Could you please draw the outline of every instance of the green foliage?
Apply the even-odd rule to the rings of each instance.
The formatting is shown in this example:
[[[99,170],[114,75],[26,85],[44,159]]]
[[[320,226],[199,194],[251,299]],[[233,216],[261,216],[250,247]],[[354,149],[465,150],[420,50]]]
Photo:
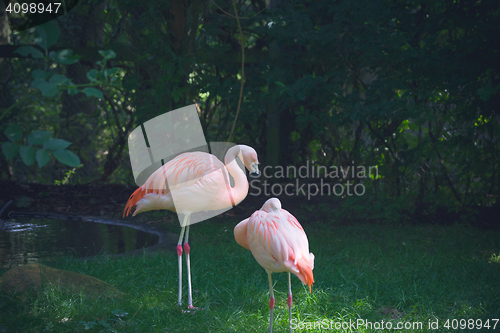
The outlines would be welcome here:
[[[495,263],[499,264],[500,262],[500,254],[496,255],[498,254],[493,253],[490,258],[488,262]]]
[[[284,165],[303,165],[308,160],[316,165],[379,165],[379,178],[373,188],[389,199],[407,198],[421,204],[437,196],[446,197],[449,208],[498,205],[498,183],[500,122],[496,110],[500,96],[498,49],[499,29],[495,24],[500,16],[499,1],[487,0],[471,4],[461,1],[430,2],[426,1],[310,1],[285,4],[265,10],[266,1],[236,4],[240,13],[245,51],[245,76],[242,111],[239,116],[233,142],[245,142],[257,149],[262,165],[277,158]],[[241,82],[241,47],[236,20],[226,14],[234,12],[231,4],[191,2],[180,9],[175,2],[144,3],[112,0],[96,13],[83,6],[74,9],[72,14],[94,24],[88,25],[61,20],[36,28],[35,36],[27,32],[17,43],[38,45],[21,47],[16,52],[29,57],[16,64],[17,74],[26,73],[16,86],[24,95],[15,98],[32,109],[23,112],[52,125],[54,133],[72,134],[76,128],[88,128],[84,138],[65,137],[75,144],[89,168],[80,174],[90,180],[100,178],[132,182],[125,146],[128,133],[143,122],[196,100],[200,106],[200,120],[208,141],[226,141],[234,121]],[[26,85],[40,92],[51,111],[30,100]],[[93,40],[82,40],[73,44],[71,39],[79,34],[99,37],[99,45]],[[71,52],[75,45],[85,45],[85,62]],[[283,147],[278,157],[272,156],[274,139]],[[12,156],[16,151],[12,144],[1,148]]]
[[[333,211],[333,220],[338,221],[351,221],[383,223],[398,225],[399,224],[405,224],[409,222],[415,208],[413,204],[415,200],[408,195],[392,198],[386,197],[382,194],[377,195],[353,196],[340,200],[339,208]]]
[[[39,49],[32,46],[22,46],[24,47],[20,47],[14,51],[14,52],[26,57],[26,56],[30,55],[34,58],[37,59],[44,58],[44,56],[42,52]]]
[[[60,29],[54,20],[35,28],[35,42],[44,52],[33,46],[19,47],[15,52],[25,56],[31,55],[36,61],[38,59],[44,63],[44,69],[32,69],[30,75],[32,79],[30,86],[40,92],[43,97],[54,98],[66,93],[71,96],[75,95],[81,92],[88,97],[104,98],[103,92],[98,89],[106,86],[117,88],[121,86],[121,80],[117,78],[124,72],[118,68],[108,68],[109,61],[117,56],[112,50],[98,51],[103,60],[97,62],[100,68],[99,70],[91,70],[87,76],[93,79],[88,83],[74,84],[72,80],[59,70],[60,67],[75,64],[82,57],[73,54],[73,50],[65,49],[50,52],[51,47],[55,45],[60,35]],[[61,163],[68,166],[75,167],[80,165],[80,158],[72,152],[66,149],[71,143],[61,139],[51,139],[52,131],[33,131],[27,136],[28,146],[22,146],[19,142],[22,138],[22,132],[20,128],[15,122],[11,122],[5,133],[10,142],[4,142],[2,146],[3,154],[7,160],[12,160],[19,154],[25,165],[32,165],[36,159],[38,167],[46,166],[52,156]],[[2,118],[9,115],[18,105],[26,101],[26,97],[34,96],[30,93],[3,112]],[[43,145],[39,150],[33,147]]]
[[[78,157],[73,153],[70,151],[62,149],[58,149],[60,150],[54,150],[52,153],[55,158],[60,162],[69,166],[74,167],[80,165],[80,161]]]
[[[69,170],[65,173],[65,177],[61,180],[55,180],[54,183],[56,185],[64,185],[68,184],[71,177],[76,173],[76,169],[82,167],[82,165],[78,165],[78,166],[70,170]],[[72,159],[71,157],[67,159]]]
[[[35,28],[35,43],[37,44],[47,53],[50,47],[56,43],[60,36],[60,30],[58,25],[54,21],[50,21],[46,23],[41,25],[40,25]]]
[[[60,163],[73,167],[80,166],[80,158],[72,152],[66,149],[71,143],[65,140],[51,138],[52,133],[49,131],[34,131],[29,134],[27,138],[27,146],[21,144],[23,134],[21,128],[16,124],[10,124],[4,132],[5,136],[12,142],[3,142],[2,149],[5,159],[10,160],[16,157],[18,152],[26,166],[32,165],[36,160],[40,168],[47,164],[50,160],[50,155],[54,156]],[[36,148],[32,146],[42,146],[42,148]]]

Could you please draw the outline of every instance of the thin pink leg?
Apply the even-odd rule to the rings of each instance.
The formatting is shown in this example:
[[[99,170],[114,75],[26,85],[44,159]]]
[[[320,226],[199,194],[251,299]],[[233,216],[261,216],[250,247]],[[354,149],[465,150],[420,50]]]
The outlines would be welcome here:
[[[181,245],[185,230],[185,227],[182,227],[181,230],[179,240],[177,246],[178,261],[179,275],[179,284],[178,301],[178,305],[181,306],[182,304],[182,251],[182,247]]]
[[[289,325],[290,333],[292,333],[292,304],[293,302],[291,288],[291,275],[289,272],[288,275],[289,285],[288,292],[289,298],[288,296],[287,302],[289,309]]]
[[[273,273],[269,272],[268,273],[269,282],[270,292],[270,300],[269,304],[270,310],[270,330],[269,328],[270,333],[272,333],[273,317],[273,311],[275,303],[275,299],[274,297],[272,279],[271,274]]]
[[[188,310],[184,311],[185,310],[181,311],[185,313],[190,313],[194,312],[200,308],[198,308],[193,306],[192,295],[191,269],[190,268],[190,247],[188,242],[189,238],[189,233],[190,227],[189,223],[190,219],[190,216],[188,216],[187,220],[185,220],[186,229],[185,233],[184,244],[183,246],[186,257],[187,274],[188,280]],[[193,310],[195,311],[190,311]]]
[[[184,244],[184,249],[186,257],[187,272],[188,280],[188,309],[196,309],[193,307],[192,300],[192,287],[191,280],[190,259],[190,247],[188,243],[189,233],[189,225],[187,225],[186,230],[186,232]]]

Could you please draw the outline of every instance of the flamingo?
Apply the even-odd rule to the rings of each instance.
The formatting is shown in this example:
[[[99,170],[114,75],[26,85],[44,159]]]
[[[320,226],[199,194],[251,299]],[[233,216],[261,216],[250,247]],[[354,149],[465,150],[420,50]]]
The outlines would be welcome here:
[[[310,290],[313,283],[314,255],[309,252],[309,245],[307,237],[301,225],[294,216],[282,208],[280,200],[276,198],[271,198],[265,202],[261,209],[255,212],[248,218],[236,225],[234,233],[237,243],[243,247],[250,250],[257,261],[266,271],[268,275],[270,294],[270,332],[272,333],[273,317],[273,311],[275,303],[271,273],[276,272],[288,272],[288,297],[287,302],[289,309],[289,328],[292,333],[292,327],[291,323],[292,317],[291,309],[292,305],[291,278],[290,272],[297,276],[303,283],[308,285]]]
[[[193,307],[190,262],[190,248],[188,241],[191,214],[198,212],[210,210],[217,210],[230,208],[240,203],[247,195],[249,186],[245,173],[237,164],[235,159],[237,155],[251,174],[259,174],[257,152],[252,148],[245,145],[237,145],[230,148],[225,155],[225,165],[213,155],[205,152],[190,152],[181,154],[158,169],[148,177],[145,183],[133,192],[125,206],[123,217],[129,216],[134,206],[136,207],[133,216],[145,211],[164,209],[184,214],[179,240],[176,248],[178,257],[179,275],[179,282],[178,305],[182,306],[182,259],[183,247],[186,257],[186,261],[188,284],[188,309],[198,309]],[[229,181],[228,172],[234,178],[235,186],[231,188]],[[184,238],[184,247],[181,246]]]

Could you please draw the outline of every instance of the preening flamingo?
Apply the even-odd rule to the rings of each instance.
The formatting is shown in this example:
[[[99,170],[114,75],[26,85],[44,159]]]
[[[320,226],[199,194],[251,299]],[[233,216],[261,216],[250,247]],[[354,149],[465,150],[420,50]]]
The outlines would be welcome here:
[[[188,241],[191,214],[203,211],[226,209],[236,205],[242,201],[247,195],[249,187],[245,173],[237,164],[235,159],[237,155],[250,173],[259,174],[258,157],[254,149],[245,145],[236,145],[229,149],[225,156],[225,165],[212,154],[201,152],[190,152],[181,154],[161,167],[148,177],[145,183],[131,195],[125,207],[123,215],[124,217],[130,214],[133,207],[136,207],[133,216],[139,213],[154,210],[165,209],[184,214],[184,218],[177,247],[179,274],[179,285],[178,304],[182,306],[182,257],[183,249],[181,245],[184,237],[184,250],[186,257],[186,261],[188,284],[188,308],[193,310],[190,263],[190,249]],[[234,178],[235,187],[230,187],[228,172]]]
[[[291,320],[292,316],[291,310],[292,304],[291,279],[291,272],[311,289],[313,282],[314,255],[309,252],[309,245],[307,237],[302,227],[295,217],[287,211],[281,208],[281,202],[276,198],[268,199],[260,210],[256,211],[248,218],[240,222],[234,229],[235,238],[238,244],[251,251],[258,263],[265,269],[268,274],[270,293],[270,332],[272,332],[273,316],[273,310],[275,302],[271,274],[275,272],[288,272],[288,292],[289,322],[290,332],[292,332]]]

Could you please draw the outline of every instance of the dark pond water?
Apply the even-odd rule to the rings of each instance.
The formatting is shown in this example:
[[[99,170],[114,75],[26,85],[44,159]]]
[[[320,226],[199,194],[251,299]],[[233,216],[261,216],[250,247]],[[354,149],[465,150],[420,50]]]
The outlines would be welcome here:
[[[60,256],[67,256],[86,257],[101,254],[118,254],[157,244],[159,239],[158,235],[152,234],[129,227],[65,219],[51,219],[29,218],[22,217],[3,221],[3,228],[0,228],[0,265],[5,268],[15,265],[38,262]]]

